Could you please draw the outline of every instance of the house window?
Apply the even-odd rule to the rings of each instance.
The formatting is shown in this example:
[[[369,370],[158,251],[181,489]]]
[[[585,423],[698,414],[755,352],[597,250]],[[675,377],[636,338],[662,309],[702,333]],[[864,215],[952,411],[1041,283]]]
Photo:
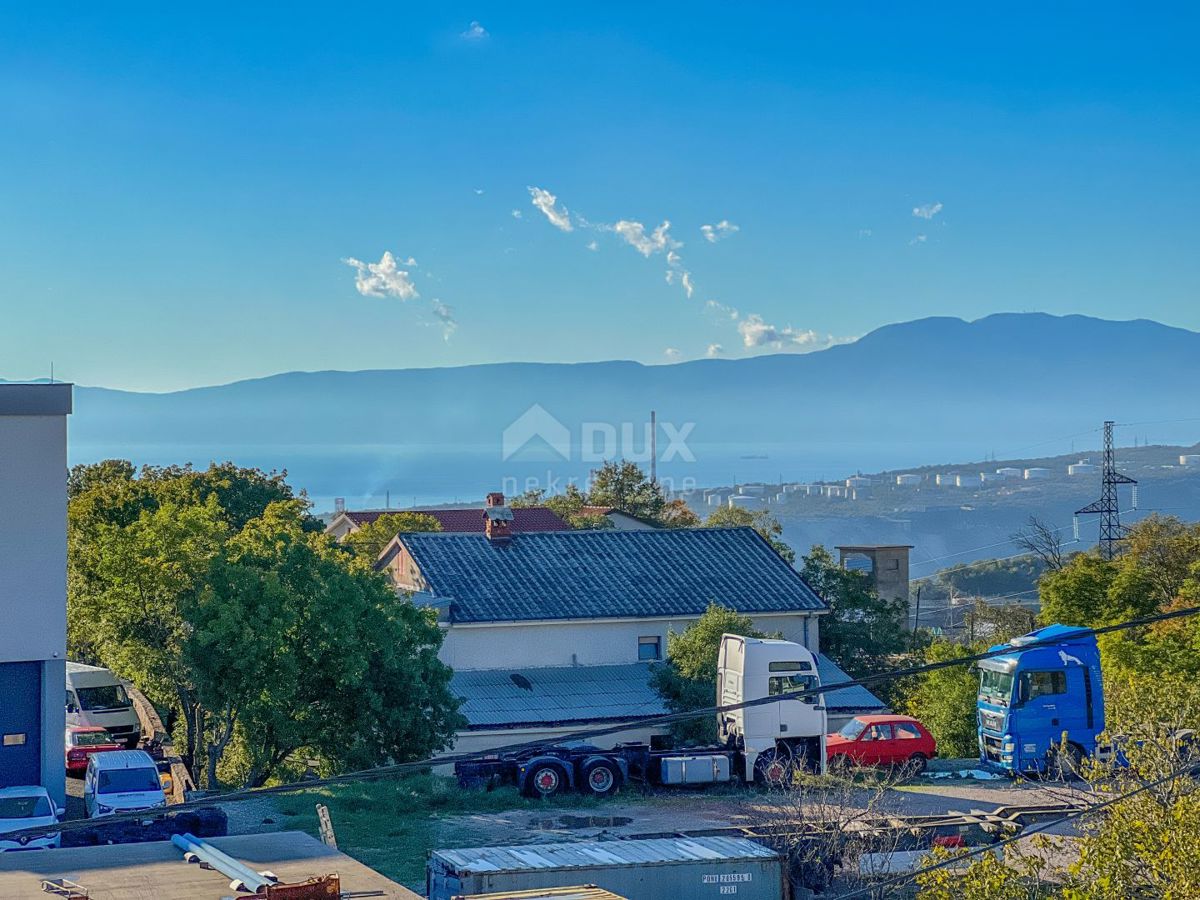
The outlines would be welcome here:
[[[640,661],[657,660],[661,660],[661,637],[657,636],[643,636],[638,638],[638,657]]]

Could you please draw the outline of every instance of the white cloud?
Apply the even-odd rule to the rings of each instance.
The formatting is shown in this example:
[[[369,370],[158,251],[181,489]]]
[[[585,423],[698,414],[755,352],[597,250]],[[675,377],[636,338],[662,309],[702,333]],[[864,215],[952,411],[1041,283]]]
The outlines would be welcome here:
[[[706,355],[709,358],[714,358],[724,354],[724,349],[722,345],[718,343],[712,343],[707,346]]]
[[[735,308],[723,304],[714,300],[708,300],[705,304],[706,308],[711,311],[720,315],[726,316],[731,320],[736,321],[739,317],[739,311]]]
[[[342,261],[356,269],[355,286],[361,295],[378,297],[391,296],[404,301],[420,296],[408,272],[399,266],[416,267],[416,261],[411,257],[399,264],[390,251],[385,251],[379,263],[367,263],[354,258],[347,258]]]
[[[515,219],[522,219],[523,217],[522,210],[513,208],[511,211],[511,216]]]
[[[664,350],[664,354],[667,359],[673,362],[681,359],[682,355],[681,351],[676,348],[669,347]]]
[[[611,228],[636,250],[646,257],[665,250],[670,252],[682,245],[669,236],[670,221],[665,220],[647,235],[644,224],[634,221],[620,220]],[[677,253],[674,260],[678,261]],[[669,255],[668,262],[672,262]]]
[[[569,213],[565,207],[557,205],[557,197],[548,191],[541,188],[530,186],[528,189],[532,198],[532,204],[541,211],[554,226],[565,232],[573,232],[573,226],[571,222]]]
[[[473,192],[477,195],[482,195],[485,193],[485,189],[479,188],[475,188]]]
[[[808,347],[815,350],[819,345],[830,343],[832,339],[822,338],[815,331],[794,329],[790,327],[780,328],[767,323],[757,314],[751,314],[738,322],[737,328],[743,339],[744,347],[751,348],[772,345],[778,347],[789,346]]]
[[[871,229],[859,229],[858,234],[859,238],[871,237],[873,233]]]
[[[460,36],[465,40],[470,41],[481,41],[489,37],[489,34],[483,26],[477,21],[472,21],[466,31],[462,32]]]
[[[909,242],[910,246],[923,244],[927,242],[927,235],[923,233],[917,235]]]
[[[589,251],[598,251],[599,247],[598,242],[593,239],[586,246]]]
[[[689,299],[693,296],[694,287],[691,278],[691,272],[684,272],[681,278],[681,283]]]
[[[730,236],[740,230],[738,226],[731,223],[727,220],[722,220],[715,225],[707,224],[701,226],[701,231],[708,242],[713,243]]]
[[[923,219],[930,220],[940,212],[943,208],[943,204],[939,202],[926,204],[913,208],[912,215]]]
[[[431,310],[433,314],[439,321],[443,330],[443,339],[448,341],[458,327],[453,308],[435,297],[431,302]]]

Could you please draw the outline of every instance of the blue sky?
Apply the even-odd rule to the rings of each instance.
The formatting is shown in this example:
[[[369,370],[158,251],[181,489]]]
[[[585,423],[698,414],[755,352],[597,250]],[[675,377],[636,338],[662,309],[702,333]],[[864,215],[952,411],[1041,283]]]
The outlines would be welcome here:
[[[1147,318],[1200,330],[1200,286],[1196,13],[1160,6],[1153,16],[1104,4],[962,7],[820,4],[431,4],[425,11],[398,4],[247,12],[237,5],[186,12],[159,4],[55,11],[7,6],[0,18],[0,378],[42,377],[49,369],[78,382],[158,391],[297,369],[437,366],[508,360],[672,359],[808,351],[894,321],[939,314],[972,318],[1007,309]]]

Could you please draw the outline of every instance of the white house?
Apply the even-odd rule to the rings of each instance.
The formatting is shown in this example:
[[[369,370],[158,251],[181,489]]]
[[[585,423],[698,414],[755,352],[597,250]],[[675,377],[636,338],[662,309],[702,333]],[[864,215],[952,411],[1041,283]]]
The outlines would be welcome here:
[[[65,715],[64,696],[66,643],[66,418],[71,412],[72,390],[69,384],[0,384],[0,787],[35,784],[44,785],[60,806],[65,800],[64,746]]]
[[[415,602],[435,607],[446,633],[440,657],[455,670],[453,689],[465,699],[463,710],[470,724],[456,742],[456,751],[475,751],[518,741],[556,739],[593,721],[630,722],[667,711],[649,683],[651,664],[664,658],[668,634],[685,630],[713,602],[751,616],[758,630],[778,633],[819,653],[820,621],[829,608],[805,581],[757,532],[750,528],[605,530],[513,534],[498,515],[485,534],[398,534],[378,560],[401,593],[411,593]],[[830,695],[831,721],[860,712],[883,710],[883,704],[863,689]],[[819,657],[824,680],[839,681],[848,677],[823,657]],[[610,735],[607,742],[648,738],[647,730]]]

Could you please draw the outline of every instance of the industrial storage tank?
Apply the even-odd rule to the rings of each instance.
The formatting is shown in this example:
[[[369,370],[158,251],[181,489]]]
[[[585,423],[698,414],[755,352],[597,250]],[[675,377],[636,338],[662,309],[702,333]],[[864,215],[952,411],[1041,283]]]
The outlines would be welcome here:
[[[743,838],[699,837],[638,840],[624,840],[440,850],[430,853],[427,863],[427,893],[430,900],[451,900],[454,895],[592,884],[632,900],[660,900],[665,897],[703,900],[734,895],[741,900],[778,900],[785,896],[785,877],[781,856],[762,845]]]
[[[1002,467],[995,470],[995,474],[1003,478],[1022,478],[1023,474],[1021,469],[1014,467]]]
[[[1200,467],[1200,454],[1184,454],[1179,456],[1179,463],[1181,466],[1196,467]]]
[[[1036,480],[1047,479],[1051,477],[1051,471],[1043,467],[1032,467],[1024,470],[1024,476],[1025,480]]]
[[[902,486],[916,486],[920,484],[922,480],[921,476],[916,474],[909,474],[900,474],[896,476],[896,484]]]
[[[1079,462],[1068,466],[1068,475],[1073,476],[1092,474],[1099,472],[1099,467],[1092,463]]]

